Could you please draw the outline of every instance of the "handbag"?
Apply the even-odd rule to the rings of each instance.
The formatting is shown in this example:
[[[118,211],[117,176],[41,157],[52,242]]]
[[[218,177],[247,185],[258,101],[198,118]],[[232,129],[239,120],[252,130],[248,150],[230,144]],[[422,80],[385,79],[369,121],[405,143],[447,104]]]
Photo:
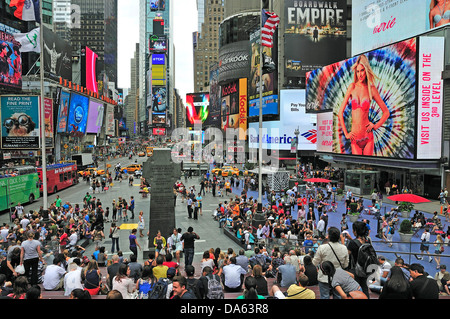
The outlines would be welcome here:
[[[109,234],[109,238],[112,238],[112,236],[116,229],[116,227],[114,227],[114,230]]]

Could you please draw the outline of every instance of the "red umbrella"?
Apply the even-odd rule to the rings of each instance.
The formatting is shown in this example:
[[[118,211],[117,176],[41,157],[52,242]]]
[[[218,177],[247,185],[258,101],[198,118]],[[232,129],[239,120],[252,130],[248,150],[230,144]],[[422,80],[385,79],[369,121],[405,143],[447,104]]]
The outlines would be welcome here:
[[[393,201],[406,202],[415,203],[419,203],[430,202],[430,200],[420,196],[412,194],[398,194],[387,197],[387,198]]]
[[[311,178],[303,180],[307,182],[318,183],[328,183],[332,181],[327,179],[321,178]]]

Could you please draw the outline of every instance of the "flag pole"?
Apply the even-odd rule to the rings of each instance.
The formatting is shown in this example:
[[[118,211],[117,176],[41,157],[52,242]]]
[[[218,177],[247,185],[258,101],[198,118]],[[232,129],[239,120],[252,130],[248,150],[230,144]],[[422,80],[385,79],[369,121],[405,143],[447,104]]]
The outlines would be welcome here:
[[[43,8],[42,1],[40,1],[39,5],[40,23],[40,27],[39,31],[40,35],[40,91],[40,123],[41,137],[40,141],[41,145],[42,161],[42,173],[43,195],[43,209],[48,209],[47,188],[47,172],[46,165],[47,167],[46,154],[46,149],[45,126],[45,115],[44,94],[45,96],[44,87],[44,64],[43,51],[44,47],[43,24]]]
[[[262,130],[262,119],[263,115],[262,108],[263,108],[262,101],[263,90],[262,89],[262,66],[263,62],[262,51],[263,46],[262,45],[262,23],[263,19],[262,17],[263,11],[262,0],[260,2],[260,23],[259,25],[260,29],[259,66],[259,145],[258,152],[259,150],[258,159],[258,198],[257,213],[261,215],[259,216],[261,219],[262,211],[262,153],[263,155],[262,148],[263,139]]]

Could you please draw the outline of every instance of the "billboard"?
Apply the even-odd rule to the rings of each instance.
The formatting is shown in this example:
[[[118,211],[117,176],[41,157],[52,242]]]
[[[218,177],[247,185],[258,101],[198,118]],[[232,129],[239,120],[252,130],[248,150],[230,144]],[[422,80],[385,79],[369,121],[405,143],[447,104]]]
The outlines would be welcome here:
[[[167,36],[165,35],[151,35],[149,41],[149,50],[152,51],[167,51]]]
[[[152,87],[152,111],[162,113],[160,112],[165,112],[167,108],[167,91],[166,87]]]
[[[329,65],[311,72],[307,76],[307,112],[325,112],[332,113],[325,116],[319,116],[319,145],[332,153],[383,157],[390,158],[413,159],[415,155],[416,107],[417,77],[416,62],[416,39],[413,38]],[[330,139],[332,139],[332,145],[330,149]]]
[[[14,38],[12,34],[10,28],[0,23],[0,88],[5,88],[22,89],[22,61],[20,49],[21,45]]]
[[[241,41],[232,43],[221,46],[219,50],[219,82],[222,83],[231,79],[246,78],[249,76],[250,62],[250,45],[248,41]]]
[[[449,4],[445,1],[423,0],[389,1],[366,0],[362,1],[353,1],[352,6],[352,55],[356,55],[365,52],[393,43],[419,35],[434,28],[440,27],[450,22],[446,17]]]
[[[150,0],[150,7],[151,11],[164,11],[165,9],[165,0]]]
[[[165,126],[167,122],[166,115],[166,113],[165,112],[157,113],[158,112],[153,112],[152,114],[151,112],[151,117],[152,121],[151,125],[156,126]]]
[[[100,133],[101,128],[103,124],[104,110],[104,104],[91,99],[89,102],[89,114],[87,122],[86,133],[92,133],[96,134]]]
[[[54,141],[53,120],[53,99],[48,98],[44,98],[44,120],[43,122],[45,126],[45,138],[46,148],[50,148],[54,147]]]
[[[69,81],[73,80],[72,79],[72,48],[70,43],[62,39],[55,33],[51,31],[51,30],[44,26],[43,30],[44,42],[44,48],[42,49],[44,57],[44,71],[46,72],[46,76],[58,81],[60,77]]]
[[[250,73],[248,89],[249,101],[249,117],[259,116],[259,90],[260,82],[262,83],[262,111],[263,115],[279,115],[278,98],[278,86],[277,84],[278,80],[277,71],[275,70],[269,73],[263,73],[262,77],[262,81],[260,81],[260,64],[261,59],[260,54],[260,29],[250,34],[251,56]],[[277,65],[276,52],[277,50],[267,47],[263,47],[262,54],[267,57],[267,60],[273,62],[275,66]],[[274,48],[277,48],[277,36],[274,34]]]
[[[153,128],[152,131],[153,135],[159,136],[161,135],[165,135],[166,133],[166,129],[164,128]]]
[[[69,106],[70,97],[70,93],[63,91],[61,91],[60,101],[58,113],[57,133],[65,133],[67,130],[67,122]]]
[[[40,127],[39,114],[40,96],[5,96],[1,96],[1,120],[2,124],[1,137],[1,145],[2,149],[38,149],[40,146]]]
[[[165,65],[152,65],[152,70],[151,68],[152,74],[151,73],[152,78],[151,80],[152,86],[165,86],[166,84],[166,69]]]
[[[437,159],[441,157],[442,122],[443,112],[443,86],[442,73],[444,69],[444,47],[445,45],[444,38],[434,37],[420,37],[419,40],[418,66],[419,64],[418,77],[418,90],[417,143],[417,159]]]
[[[239,133],[239,139],[242,140],[246,140],[247,136],[246,134],[247,128],[248,106],[247,83],[247,78],[246,78],[239,79],[239,128],[241,129]]]
[[[209,93],[187,93],[186,96],[186,127],[194,127],[195,124],[203,126],[208,118],[209,114]]]
[[[68,127],[67,132],[72,136],[79,137],[83,136],[86,132],[87,121],[88,117],[89,103],[89,98],[83,95],[78,94],[74,93],[71,93],[70,101],[69,105],[68,122]]]
[[[108,105],[106,106],[105,123],[105,129],[106,135],[111,136],[115,136],[115,125],[114,112],[114,108],[112,105]]]
[[[89,48],[90,47],[84,46],[81,51],[81,85],[85,87],[92,92],[99,93],[98,89],[97,76],[97,69],[96,65],[97,63],[98,55]]]
[[[295,129],[299,130],[297,150],[316,150],[317,146],[317,127],[316,125],[317,119],[315,114],[306,114],[306,94],[304,89],[294,89],[290,90],[280,90],[280,121],[264,121],[262,126],[263,130],[263,149],[280,150],[291,150],[291,146],[295,144]],[[259,148],[259,122],[249,123],[248,139],[250,148]]]
[[[346,58],[347,26],[347,0],[340,0],[331,2],[322,0],[312,1],[308,1],[286,0],[284,9],[285,15],[285,32],[284,37],[285,59],[285,76],[290,77],[304,77],[307,72]]]

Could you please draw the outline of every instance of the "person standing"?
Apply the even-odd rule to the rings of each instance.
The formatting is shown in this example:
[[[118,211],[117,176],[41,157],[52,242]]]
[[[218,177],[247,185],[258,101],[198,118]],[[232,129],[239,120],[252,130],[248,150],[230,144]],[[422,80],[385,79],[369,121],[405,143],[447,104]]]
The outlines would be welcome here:
[[[190,219],[192,218],[192,214],[193,208],[192,209],[193,202],[192,198],[188,196],[187,201],[187,206],[188,218]]]
[[[130,210],[131,214],[131,215],[130,219],[134,220],[134,215],[135,203],[134,196],[131,196],[130,199],[130,204],[128,208]]]
[[[120,237],[119,233],[120,227],[116,226],[116,224],[114,221],[111,225],[110,230],[110,237],[112,240],[112,244],[111,253],[114,253],[116,248],[118,252],[120,250],[119,245],[119,237]]]
[[[41,244],[39,241],[34,239],[35,235],[31,230],[27,234],[27,239],[21,245],[20,265],[23,265],[25,269],[25,274],[29,274],[31,268],[31,276],[30,285],[38,285],[38,265],[40,260],[43,261],[42,257]]]
[[[162,236],[160,230],[158,230],[157,233],[158,234],[154,237],[153,244],[155,247],[155,258],[157,258],[159,254],[164,255],[165,255],[167,243],[165,237]]]
[[[138,220],[139,218],[138,226],[140,237],[142,237],[145,235],[141,232],[145,229],[145,222],[143,214],[143,211],[140,211],[139,213]]]
[[[141,246],[139,244],[137,240],[136,233],[137,235],[137,229],[133,228],[129,237],[129,246],[130,250],[134,253],[134,255],[138,256],[138,252],[137,248],[139,247],[139,250],[141,250]]]
[[[423,234],[421,235],[421,239],[420,250],[423,256],[424,252],[429,255],[430,255],[429,248],[430,242],[430,233],[428,228],[425,228]],[[432,260],[432,257],[430,256],[429,257],[429,261],[431,264]],[[417,259],[421,260],[424,258],[421,256]]]
[[[181,241],[183,242],[183,246],[185,257],[185,266],[190,265],[192,265],[193,260],[194,256],[194,245],[195,239],[200,239],[199,235],[194,232],[192,227],[190,225],[189,227],[185,233],[181,236]]]

